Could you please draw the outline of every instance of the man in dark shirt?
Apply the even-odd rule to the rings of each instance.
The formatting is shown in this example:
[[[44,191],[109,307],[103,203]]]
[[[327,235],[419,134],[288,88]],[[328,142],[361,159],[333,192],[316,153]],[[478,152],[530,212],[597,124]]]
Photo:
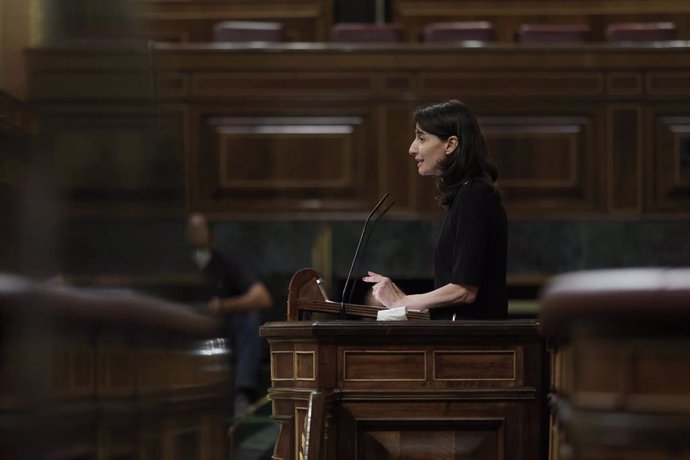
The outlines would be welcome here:
[[[233,349],[235,382],[234,415],[240,417],[257,396],[258,382],[258,371],[261,359],[262,342],[258,334],[260,323],[259,310],[272,306],[272,299],[266,287],[244,266],[239,264],[229,255],[214,248],[213,235],[204,215],[196,213],[189,216],[187,224],[187,240],[193,250],[192,257],[209,284],[211,295],[208,306],[212,313],[223,317],[225,333],[231,341]]]

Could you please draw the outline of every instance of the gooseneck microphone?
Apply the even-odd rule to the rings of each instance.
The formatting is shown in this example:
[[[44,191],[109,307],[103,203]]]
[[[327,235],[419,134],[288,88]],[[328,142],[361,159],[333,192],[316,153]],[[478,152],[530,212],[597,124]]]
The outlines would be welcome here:
[[[356,247],[351,265],[344,286],[341,296],[340,311],[340,318],[345,320],[345,305],[346,293],[349,286],[353,270],[357,262],[359,253],[368,225],[376,211],[379,209],[390,194],[386,193],[379,201],[372,210],[365,221]],[[394,203],[393,201],[377,218],[377,221]]]
[[[371,220],[369,231],[367,232],[360,250],[361,255],[357,260],[353,273],[356,275],[352,279],[352,285],[350,288],[349,294],[347,302],[351,303],[353,294],[360,278],[357,274],[360,273],[360,269],[365,260],[366,260],[368,244],[371,236],[374,232],[377,224],[381,219],[393,206],[396,202],[393,200],[377,215]]]

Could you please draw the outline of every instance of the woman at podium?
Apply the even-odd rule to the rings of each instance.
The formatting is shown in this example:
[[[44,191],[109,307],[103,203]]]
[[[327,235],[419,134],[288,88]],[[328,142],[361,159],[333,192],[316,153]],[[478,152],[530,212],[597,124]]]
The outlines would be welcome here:
[[[487,146],[475,116],[465,104],[455,99],[445,102],[418,108],[414,115],[415,135],[409,149],[409,155],[416,161],[419,175],[436,177],[439,194],[437,198],[445,213],[435,248],[435,289],[426,293],[406,295],[391,279],[371,271],[362,280],[373,283],[372,295],[387,308],[405,307],[409,310],[429,310],[431,319],[501,319],[507,316],[506,262],[507,248],[507,220],[500,193],[496,185],[497,169],[488,152]]]

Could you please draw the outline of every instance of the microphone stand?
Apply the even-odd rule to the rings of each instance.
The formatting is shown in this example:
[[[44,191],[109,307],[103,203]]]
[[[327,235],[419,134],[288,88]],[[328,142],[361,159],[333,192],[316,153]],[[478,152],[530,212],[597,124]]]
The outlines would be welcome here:
[[[396,203],[394,199],[383,211],[381,211],[377,216],[376,215],[372,221],[370,230],[364,239],[363,246],[361,250],[362,254],[357,263],[354,271],[355,275],[360,272],[360,268],[366,259],[368,244],[370,240],[371,236],[374,232],[377,224],[380,220],[393,206]],[[348,303],[351,303],[352,297],[355,290],[359,277],[355,276],[353,279],[348,298]]]
[[[340,312],[340,318],[345,320],[345,300],[347,289],[349,285],[352,274],[359,252],[364,237],[369,223],[375,212],[380,208],[384,201],[391,195],[387,192],[379,201],[372,210],[365,221],[354,255],[344,287],[341,295]]]

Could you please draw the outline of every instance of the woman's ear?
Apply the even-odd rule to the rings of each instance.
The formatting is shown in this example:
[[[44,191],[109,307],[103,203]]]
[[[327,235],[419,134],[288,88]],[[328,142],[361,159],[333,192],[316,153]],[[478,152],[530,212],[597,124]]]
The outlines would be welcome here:
[[[455,151],[458,146],[459,142],[457,136],[451,136],[447,139],[446,143],[445,154],[448,155]]]

